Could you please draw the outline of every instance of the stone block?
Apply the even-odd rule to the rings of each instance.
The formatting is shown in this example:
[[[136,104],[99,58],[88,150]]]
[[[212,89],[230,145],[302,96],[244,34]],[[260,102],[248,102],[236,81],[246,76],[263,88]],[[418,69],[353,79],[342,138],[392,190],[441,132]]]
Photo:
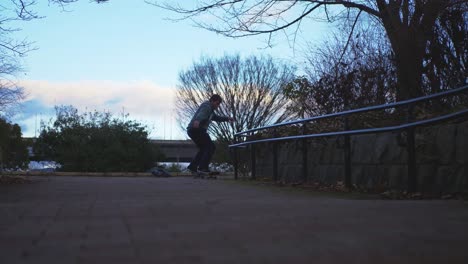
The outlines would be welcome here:
[[[439,156],[439,162],[443,164],[448,164],[455,160],[455,148],[456,140],[457,126],[453,124],[448,124],[450,125],[446,125],[440,126],[437,130],[437,136],[435,141],[437,147],[437,151],[436,155]]]
[[[418,189],[423,192],[426,193],[434,193],[438,192],[438,188],[436,187],[435,178],[437,169],[437,165],[435,164],[428,164],[424,165],[418,166]]]
[[[319,142],[315,144],[315,148],[316,148],[318,152],[314,154],[310,154],[317,157],[317,159],[319,163],[324,164],[334,164],[341,163],[343,160],[343,152],[341,147],[340,149],[336,143],[336,140],[331,139],[328,139],[324,140],[316,141]]]
[[[320,165],[315,165],[309,169],[309,176],[308,181],[311,182],[315,182],[320,180]]]
[[[298,166],[294,166],[288,165],[290,166],[283,166],[279,168],[279,178],[284,181],[289,182],[295,182],[297,179],[298,175],[301,175],[301,168]]]
[[[362,181],[362,186],[369,189],[373,189],[377,184],[379,181],[380,175],[378,174],[382,171],[380,171],[378,166],[374,165],[370,165],[368,166],[364,166],[363,169],[363,173],[361,181]]]
[[[459,169],[457,173],[457,177],[458,181],[457,182],[457,186],[459,186],[461,192],[468,193],[468,165],[465,164],[461,166],[460,165]]]
[[[303,160],[300,158],[301,151],[298,144],[294,142],[289,142],[287,143],[282,143],[279,149],[279,154],[278,158],[281,165],[284,165],[289,164],[287,165],[295,164],[300,165],[299,161]]]
[[[385,164],[396,163],[406,163],[405,156],[406,149],[400,146],[397,141],[397,133],[383,133],[376,135],[376,137],[374,149],[375,161],[380,164],[385,163]]]
[[[310,167],[308,181],[311,182],[320,182],[329,184],[333,184],[340,180],[343,180],[343,176],[344,174],[342,166],[330,165],[319,165],[311,168]]]
[[[416,148],[416,162],[419,164],[435,164],[440,163],[440,154],[434,141],[425,141],[423,142],[418,142]]]
[[[407,189],[407,166],[399,165],[401,166],[391,166],[389,169],[389,188],[394,189]]]
[[[429,127],[425,128],[420,128],[416,130],[415,140],[416,148],[416,159],[417,163],[422,164],[428,164],[439,163],[439,159],[437,146],[436,142],[437,134],[437,129],[434,127]]]
[[[308,145],[308,161],[313,164],[316,164],[320,162],[321,161],[321,157],[324,150],[325,146],[323,142],[318,142],[318,140],[311,140]]]
[[[260,166],[264,164],[271,163],[270,158],[272,161],[272,157],[268,154],[271,153],[267,148],[263,150],[261,149],[256,151],[256,161],[257,165],[261,165]]]
[[[356,170],[355,171],[356,174],[352,174],[352,178],[354,178],[353,182],[357,185],[361,187],[369,189],[373,189],[377,184],[379,181],[381,171],[378,166],[374,165],[362,165]]]
[[[385,165],[379,165],[374,168],[374,174],[371,179],[373,184],[372,188],[376,191],[380,191],[382,192],[389,189],[390,175],[389,170],[390,172],[390,167],[389,165],[383,166]]]
[[[374,149],[374,154],[376,158],[376,162],[382,163],[389,159],[390,147],[390,143],[392,140],[392,134],[387,133],[376,135],[376,139]]]
[[[376,138],[376,135],[360,135],[352,137],[352,150],[351,148],[352,157],[351,159],[353,164],[369,164],[375,162],[376,159],[374,154],[374,150]]]
[[[259,179],[265,178],[272,179],[273,177],[273,167],[271,166],[257,166],[256,171],[256,177]]]
[[[327,166],[324,166],[325,171],[326,169],[326,174],[321,176],[324,177],[324,181],[325,181],[331,184],[335,184],[338,181],[343,181],[344,179],[344,171],[343,166],[331,165]]]
[[[460,165],[457,172],[457,180],[456,185],[459,189],[460,192],[468,193],[468,165]]]
[[[455,138],[456,147],[455,154],[457,163],[467,165],[468,163],[468,122],[465,122],[458,125],[456,133],[456,140]]]
[[[456,192],[458,188],[456,185],[457,181],[457,168],[456,168],[452,166],[439,166],[437,170],[436,179],[436,183],[439,187],[440,191],[445,193],[450,192]]]
[[[351,172],[352,176],[352,184],[359,185],[361,184],[364,172],[363,173],[364,169],[362,165],[354,165],[356,166],[352,166]]]

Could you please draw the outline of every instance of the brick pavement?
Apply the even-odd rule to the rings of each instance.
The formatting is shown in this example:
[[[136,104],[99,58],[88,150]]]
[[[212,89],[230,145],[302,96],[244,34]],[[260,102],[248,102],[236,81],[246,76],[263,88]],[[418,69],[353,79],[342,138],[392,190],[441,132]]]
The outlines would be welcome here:
[[[357,263],[468,263],[468,206],[466,202],[433,200],[419,201],[354,200],[328,196],[280,191],[276,188],[265,188],[223,181],[203,180],[185,177],[165,178],[138,177],[134,178],[114,177],[32,177],[34,183],[17,185],[0,186],[0,264],[29,263],[41,264],[138,263]]]

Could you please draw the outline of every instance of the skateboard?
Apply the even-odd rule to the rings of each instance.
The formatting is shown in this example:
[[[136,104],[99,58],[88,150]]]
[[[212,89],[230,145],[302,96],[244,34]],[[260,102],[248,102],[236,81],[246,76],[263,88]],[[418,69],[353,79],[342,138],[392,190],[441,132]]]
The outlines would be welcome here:
[[[194,178],[209,179],[217,179],[217,175],[221,174],[220,173],[215,171],[215,172],[204,173],[198,172],[194,175]]]

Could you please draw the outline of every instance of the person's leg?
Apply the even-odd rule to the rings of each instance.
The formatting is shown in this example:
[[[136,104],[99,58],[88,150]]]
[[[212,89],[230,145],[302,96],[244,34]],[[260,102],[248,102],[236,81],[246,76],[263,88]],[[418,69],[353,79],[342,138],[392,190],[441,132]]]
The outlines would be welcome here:
[[[189,129],[187,132],[188,136],[190,137],[197,147],[198,148],[198,152],[197,153],[190,163],[187,168],[192,172],[196,172],[199,166],[201,158],[203,154],[202,147],[203,147],[201,134],[199,129]]]
[[[199,165],[199,169],[203,171],[208,171],[210,161],[215,151],[215,146],[208,133],[207,134],[206,132],[201,134],[201,155]]]

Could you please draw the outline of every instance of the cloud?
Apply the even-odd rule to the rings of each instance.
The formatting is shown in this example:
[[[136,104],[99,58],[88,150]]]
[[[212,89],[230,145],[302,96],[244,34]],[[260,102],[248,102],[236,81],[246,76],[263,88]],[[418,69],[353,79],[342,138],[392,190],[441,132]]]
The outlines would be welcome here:
[[[155,128],[154,133],[158,133],[153,137],[163,137],[162,133],[163,125],[166,132],[170,130],[165,126],[171,126],[171,130],[176,129],[174,109],[175,89],[167,87],[162,87],[150,81],[131,81],[127,82],[107,81],[73,81],[55,82],[39,80],[24,80],[19,83],[24,87],[28,96],[25,101],[27,111],[23,113],[22,120],[31,120],[31,117],[40,113],[33,111],[44,111],[58,105],[72,105],[81,112],[92,111],[108,111],[115,115],[128,114],[130,118]],[[175,134],[180,134],[180,131],[171,131]]]
[[[107,110],[114,113],[121,112],[123,107],[129,114],[149,115],[163,111],[169,111],[173,110],[174,93],[173,89],[159,86],[153,82],[145,81],[122,82],[108,81],[87,81],[65,82],[55,82],[36,80],[20,81],[20,83],[25,89],[28,95],[27,100],[38,100],[46,105],[72,105],[80,110]]]
[[[37,99],[31,99],[33,100],[28,100],[23,102],[21,105],[20,111],[19,118],[25,118],[41,114],[50,114],[54,113],[54,108],[55,107],[46,105],[41,101]]]

